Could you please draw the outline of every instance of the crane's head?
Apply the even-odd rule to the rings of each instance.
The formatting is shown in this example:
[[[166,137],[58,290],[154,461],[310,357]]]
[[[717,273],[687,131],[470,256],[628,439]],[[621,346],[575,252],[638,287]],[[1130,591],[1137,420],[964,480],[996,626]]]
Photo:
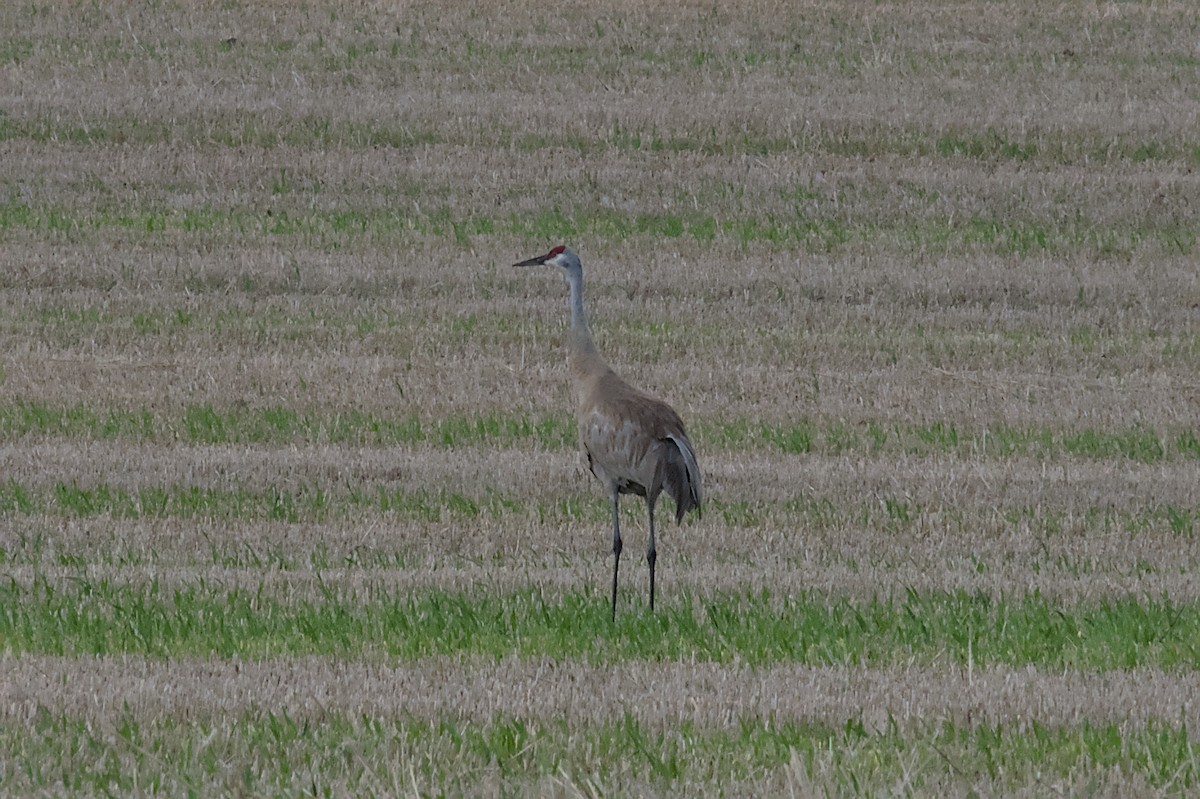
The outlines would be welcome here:
[[[562,270],[565,279],[573,272],[582,273],[581,262],[575,253],[564,245],[559,245],[550,250],[547,254],[539,256],[514,264],[519,267],[539,265],[547,265],[557,267]]]

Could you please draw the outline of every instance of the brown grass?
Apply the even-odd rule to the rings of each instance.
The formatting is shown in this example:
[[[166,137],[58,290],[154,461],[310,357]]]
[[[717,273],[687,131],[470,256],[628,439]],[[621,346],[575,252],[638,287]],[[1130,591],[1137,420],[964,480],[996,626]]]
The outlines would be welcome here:
[[[165,485],[204,486],[224,491],[323,488],[332,506],[329,521],[294,524],[249,520],[75,518],[70,507],[50,516],[0,519],[0,540],[8,541],[13,579],[71,580],[77,570],[51,568],[56,552],[86,551],[103,563],[144,564],[94,567],[90,575],[180,585],[202,578],[234,586],[276,585],[283,593],[319,596],[321,584],[353,587],[366,584],[391,590],[485,586],[507,591],[533,583],[553,593],[601,583],[608,551],[602,498],[576,453],[480,448],[422,449],[135,446],[120,442],[32,443],[10,449],[0,461],[10,480],[50,495],[58,484],[109,486],[135,492]],[[749,515],[711,503],[705,518],[660,531],[665,590],[699,593],[770,589],[781,592],[822,591],[836,597],[902,596],[906,590],[979,592],[1014,597],[1030,590],[1071,602],[1134,594],[1192,603],[1198,596],[1189,565],[1200,559],[1197,538],[1172,531],[1161,509],[1199,506],[1195,463],[1140,465],[1105,460],[1069,462],[1049,467],[1022,459],[973,461],[951,458],[802,457],[713,453],[705,462],[713,502],[745,502]],[[468,517],[448,509],[428,521],[350,502],[353,490],[422,493],[436,504],[439,491],[460,494],[485,505],[495,495],[517,501],[517,507]],[[278,554],[296,562],[300,571],[274,574],[213,561],[240,553]],[[641,546],[645,523],[641,504],[627,501],[626,532],[632,547]],[[309,559],[318,552],[335,564],[349,558],[374,568],[316,569]],[[580,519],[554,509],[563,498],[581,498],[589,511]],[[19,543],[35,530],[44,530],[51,551],[34,553]],[[902,501],[912,508],[909,521],[897,521],[885,511],[888,501]],[[411,570],[385,565],[392,552],[415,564]],[[807,501],[825,503],[811,513]]]
[[[617,721],[628,713],[650,728],[670,728],[686,720],[703,727],[720,727],[746,717],[777,723],[843,724],[847,718],[860,719],[872,731],[887,731],[890,719],[903,728],[943,723],[963,724],[1072,726],[1084,722],[1140,727],[1152,722],[1196,724],[1197,708],[1179,700],[1197,690],[1197,677],[1148,669],[1102,675],[1044,673],[1035,669],[889,668],[779,666],[767,668],[688,663],[628,663],[598,668],[571,662],[509,658],[497,663],[464,663],[456,659],[431,658],[400,666],[374,662],[352,663],[317,657],[260,661],[192,660],[161,661],[138,658],[81,658],[23,657],[3,664],[13,678],[0,692],[0,712],[10,721],[26,721],[40,709],[93,719],[99,723],[121,713],[124,702],[138,718],[173,717],[185,712],[216,717],[268,711],[301,719],[336,714],[394,719],[411,716],[434,721],[448,714],[484,724],[501,714],[545,721],[562,718],[573,723]]]
[[[1200,325],[1194,208],[1200,185],[1194,9],[1186,4],[856,3],[593,3],[563,7],[521,0],[466,11],[422,4],[10,4],[0,9],[0,352],[0,411],[32,403],[178,418],[189,408],[292,410],[324,418],[360,411],[380,418],[559,417],[570,408],[561,342],[565,292],[557,276],[513,270],[507,265],[568,238],[583,258],[597,343],[620,374],[670,400],[693,428],[734,420],[820,429],[941,425],[961,431],[1151,432],[1167,443],[1196,430]],[[602,493],[576,454],[520,444],[358,446],[317,441],[200,445],[162,435],[150,442],[37,432],[0,439],[0,481],[51,498],[58,486],[327,492],[334,507],[324,519],[122,518],[57,508],[0,512],[0,579],[65,587],[81,575],[137,585],[218,584],[317,599],[324,587],[505,592],[539,585],[550,597],[603,588],[609,566]],[[1033,591],[1064,604],[1125,598],[1199,602],[1200,538],[1168,523],[1168,508],[1200,526],[1200,461],[1185,452],[1146,462],[1126,453],[850,450],[792,455],[756,440],[734,444],[698,439],[710,503],[703,520],[661,532],[663,595],[811,591],[851,600],[955,590],[1011,597]],[[1035,669],[811,668],[631,662],[605,671],[572,662],[371,662],[23,658],[4,660],[0,720],[17,726],[44,709],[110,722],[126,702],[146,719],[271,710],[375,716],[612,720],[627,709],[657,727],[779,717],[838,725],[865,712],[869,724],[1004,723],[1018,726],[1195,722],[1195,670],[1049,674]],[[512,498],[518,509],[421,519],[350,502],[378,491]],[[816,796],[837,773],[835,757],[808,771],[791,765],[749,785]],[[1068,790],[1171,792],[1092,764]],[[580,772],[530,777],[545,794],[603,794]],[[986,793],[1038,793],[1029,781],[947,780]],[[292,570],[257,568],[238,554],[278,553],[295,559]],[[630,550],[641,549],[641,507],[626,503]],[[738,784],[715,774],[695,792]],[[614,790],[662,792],[632,778]],[[907,521],[888,516],[895,501],[912,511]],[[314,568],[314,552],[338,566]]]

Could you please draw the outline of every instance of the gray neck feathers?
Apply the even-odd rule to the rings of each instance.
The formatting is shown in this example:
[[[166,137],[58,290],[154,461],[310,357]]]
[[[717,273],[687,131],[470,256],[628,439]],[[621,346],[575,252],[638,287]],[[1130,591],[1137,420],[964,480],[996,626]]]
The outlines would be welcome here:
[[[594,352],[594,347],[583,304],[583,278],[581,270],[574,270],[567,273],[567,281],[570,289],[569,298],[571,341],[574,348],[580,352]]]

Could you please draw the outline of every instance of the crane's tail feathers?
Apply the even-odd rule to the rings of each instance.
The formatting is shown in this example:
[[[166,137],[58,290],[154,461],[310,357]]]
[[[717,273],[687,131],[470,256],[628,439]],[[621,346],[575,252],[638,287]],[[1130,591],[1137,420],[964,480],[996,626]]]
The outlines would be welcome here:
[[[678,524],[687,512],[694,508],[702,511],[703,491],[700,471],[692,445],[685,435],[668,434],[665,440],[674,446],[667,447],[670,454],[665,465],[663,485],[668,494],[676,501],[676,520]]]

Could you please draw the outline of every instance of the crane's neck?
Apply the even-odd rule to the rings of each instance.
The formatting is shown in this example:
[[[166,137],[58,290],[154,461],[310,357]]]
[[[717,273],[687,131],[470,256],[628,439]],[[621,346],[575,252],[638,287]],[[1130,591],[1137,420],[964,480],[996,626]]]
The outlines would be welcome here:
[[[583,298],[583,277],[581,271],[568,272],[566,278],[569,288],[570,332],[570,340],[572,352],[580,355],[591,354],[595,352],[595,348],[585,312]]]
[[[568,361],[577,402],[582,409],[585,405],[596,381],[610,370],[597,353],[587,321],[583,299],[583,278],[581,269],[566,272],[566,279],[570,290],[569,295],[570,327],[569,336]]]

